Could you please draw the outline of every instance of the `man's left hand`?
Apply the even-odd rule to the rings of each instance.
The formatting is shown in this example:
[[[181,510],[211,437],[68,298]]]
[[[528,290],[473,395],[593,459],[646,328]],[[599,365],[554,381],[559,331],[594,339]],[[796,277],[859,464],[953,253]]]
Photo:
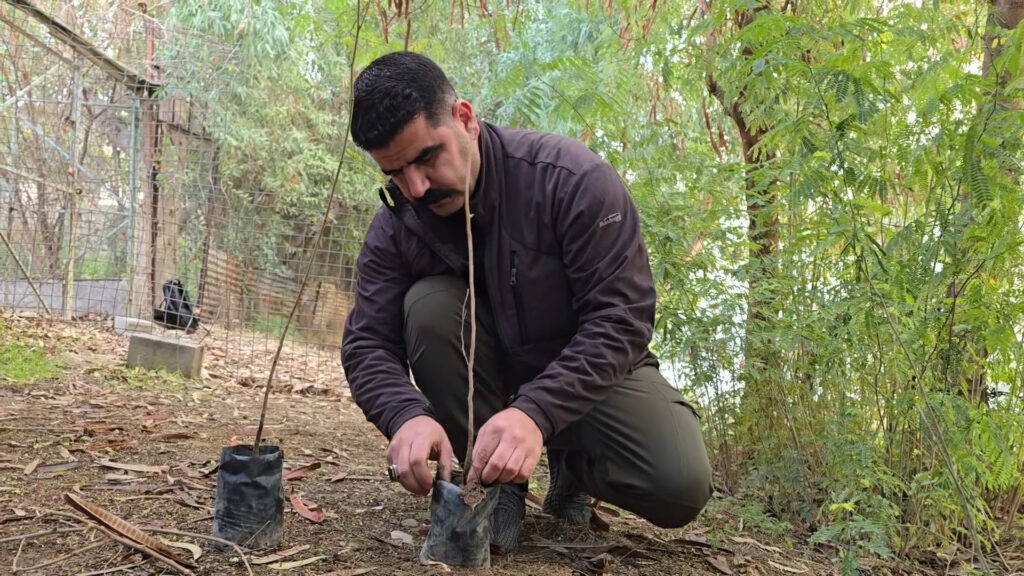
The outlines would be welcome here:
[[[537,425],[528,415],[516,408],[507,408],[491,417],[480,429],[472,456],[472,467],[467,478],[471,481],[476,480],[485,486],[494,483],[524,482],[529,479],[539,460],[543,445],[543,436]]]

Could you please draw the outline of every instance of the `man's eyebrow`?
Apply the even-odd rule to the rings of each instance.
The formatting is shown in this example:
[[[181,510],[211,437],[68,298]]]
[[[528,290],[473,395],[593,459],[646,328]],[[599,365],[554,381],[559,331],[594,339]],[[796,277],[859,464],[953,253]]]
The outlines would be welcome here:
[[[439,143],[425,147],[420,152],[409,164],[414,164],[421,163],[425,161],[443,146],[443,144]],[[397,168],[386,170],[381,169],[386,176],[393,176],[401,172],[408,164],[407,164]]]

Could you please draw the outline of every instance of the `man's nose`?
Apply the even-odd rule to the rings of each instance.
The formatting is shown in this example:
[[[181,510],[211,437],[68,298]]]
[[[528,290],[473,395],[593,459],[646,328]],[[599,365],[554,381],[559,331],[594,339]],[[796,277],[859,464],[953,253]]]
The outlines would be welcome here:
[[[406,182],[408,193],[414,200],[422,198],[430,187],[430,181],[422,171],[416,169],[412,166],[408,166],[405,170]]]

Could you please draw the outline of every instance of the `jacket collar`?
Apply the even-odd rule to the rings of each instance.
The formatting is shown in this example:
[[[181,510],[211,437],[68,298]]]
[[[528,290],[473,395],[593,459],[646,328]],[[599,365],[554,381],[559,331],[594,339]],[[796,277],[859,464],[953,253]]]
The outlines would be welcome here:
[[[501,193],[500,189],[504,181],[503,145],[498,128],[480,120],[481,131],[478,139],[481,161],[481,167],[470,203],[470,208],[478,229],[490,229],[497,212]],[[387,207],[401,220],[404,225],[424,240],[457,271],[464,270],[467,266],[465,259],[451,246],[441,241],[431,227],[437,218],[428,208],[419,207],[408,201],[394,182],[389,180],[385,186],[378,191],[383,204]]]
[[[471,201],[471,208],[474,218],[482,228],[489,227],[497,211],[500,195],[500,188],[504,180],[503,146],[498,132],[498,128],[484,121],[479,121],[480,128],[479,145],[481,164],[478,178]]]

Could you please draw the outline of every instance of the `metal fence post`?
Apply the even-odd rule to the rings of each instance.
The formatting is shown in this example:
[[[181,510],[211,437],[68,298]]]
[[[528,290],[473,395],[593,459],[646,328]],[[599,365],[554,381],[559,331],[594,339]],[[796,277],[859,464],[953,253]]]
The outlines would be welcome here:
[[[71,320],[74,312],[75,244],[78,185],[78,129],[80,123],[81,67],[76,58],[76,63],[74,67],[71,107],[71,119],[70,142],[69,146],[71,183],[70,190],[66,192],[65,215],[64,221],[67,238],[67,252],[66,256],[62,314],[64,320]]]
[[[126,313],[129,317],[134,315],[134,305],[136,294],[136,284],[135,280],[137,239],[136,212],[136,205],[138,201],[138,137],[140,110],[140,100],[138,95],[133,95],[130,138],[129,177],[129,191],[128,214],[129,226],[127,256],[126,261],[125,278],[128,285],[128,292]]]

